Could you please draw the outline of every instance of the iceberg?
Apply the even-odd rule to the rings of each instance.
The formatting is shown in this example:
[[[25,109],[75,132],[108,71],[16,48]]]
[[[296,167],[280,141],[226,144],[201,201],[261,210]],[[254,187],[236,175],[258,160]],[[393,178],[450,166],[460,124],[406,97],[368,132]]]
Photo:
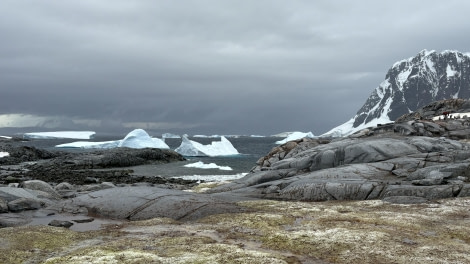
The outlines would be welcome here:
[[[6,140],[12,139],[12,137],[6,136],[0,136],[0,139],[8,139]]]
[[[223,156],[236,155],[240,154],[233,146],[230,141],[223,136],[220,137],[222,141],[214,141],[207,145],[204,145],[198,142],[188,139],[188,135],[183,135],[182,143],[179,147],[174,150],[184,156],[211,156],[209,157],[218,156]]]
[[[0,152],[0,158],[9,156],[9,153],[7,152]]]
[[[212,163],[206,164],[201,161],[200,161],[193,163],[184,165],[184,167],[198,168],[203,169],[211,169],[228,170],[226,171],[232,170],[232,168],[228,166],[220,166],[214,163]]]
[[[169,147],[163,140],[156,138],[154,138],[150,137],[146,131],[142,129],[136,129],[127,134],[126,137],[122,140],[120,141],[118,147],[139,148],[164,148],[169,149]]]
[[[93,131],[57,131],[55,132],[37,132],[27,133],[23,134],[23,138],[28,139],[92,139],[96,133]]]
[[[307,137],[312,138],[314,138],[315,137],[312,132],[302,133],[304,132],[291,132],[285,139],[278,141],[276,141],[276,144],[284,144],[288,142],[289,141],[297,140],[303,138]]]
[[[142,129],[135,129],[126,135],[125,139],[113,141],[95,142],[91,142],[81,141],[57,145],[54,147],[63,148],[72,148],[95,149],[103,149],[120,147],[137,148],[154,148],[169,149],[169,147],[163,140],[156,138],[150,137],[146,131]]]

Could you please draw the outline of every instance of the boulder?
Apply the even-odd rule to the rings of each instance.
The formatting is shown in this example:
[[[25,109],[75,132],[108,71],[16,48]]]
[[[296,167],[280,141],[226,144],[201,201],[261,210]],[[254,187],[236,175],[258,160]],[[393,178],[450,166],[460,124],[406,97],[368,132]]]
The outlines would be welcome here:
[[[35,210],[41,208],[41,202],[35,199],[29,198],[21,198],[8,202],[8,207],[9,211],[14,212],[18,212],[26,210]]]
[[[29,181],[24,181],[18,186],[21,188],[23,188],[33,190],[37,190],[45,192],[50,194],[54,197],[55,197],[59,198],[60,196],[54,189],[51,185],[43,181],[39,180],[27,180]]]

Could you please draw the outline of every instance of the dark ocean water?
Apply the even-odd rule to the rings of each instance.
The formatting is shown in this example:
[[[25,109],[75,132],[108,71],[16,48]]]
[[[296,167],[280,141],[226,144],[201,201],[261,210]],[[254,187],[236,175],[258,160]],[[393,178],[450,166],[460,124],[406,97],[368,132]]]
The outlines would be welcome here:
[[[181,177],[189,179],[199,179],[211,181],[238,178],[255,166],[257,160],[261,157],[266,155],[272,148],[276,146],[275,142],[280,139],[275,137],[255,137],[241,136],[239,137],[229,137],[227,138],[238,151],[241,155],[214,157],[187,157],[186,161],[172,163],[161,165],[148,165],[132,167],[136,174],[141,175],[152,175],[166,177]],[[59,144],[81,141],[93,141],[97,142],[123,139],[126,135],[112,136],[102,136],[98,135],[90,140],[62,139],[34,139],[24,142],[24,144],[52,150],[58,150],[75,152],[92,151],[88,150],[67,148],[56,148],[55,146]],[[207,169],[183,167],[184,165],[200,161],[206,164],[213,163],[219,166],[228,166],[233,170]],[[210,138],[190,137],[190,139],[205,145],[209,144],[213,141],[220,141],[220,138]],[[172,149],[177,148],[181,143],[181,139],[166,138],[165,142]]]

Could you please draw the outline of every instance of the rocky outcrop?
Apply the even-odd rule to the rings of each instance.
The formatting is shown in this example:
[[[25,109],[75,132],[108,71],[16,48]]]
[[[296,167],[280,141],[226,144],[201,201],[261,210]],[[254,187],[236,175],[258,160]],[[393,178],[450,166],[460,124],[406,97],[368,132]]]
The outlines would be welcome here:
[[[213,189],[211,192],[232,192],[240,195],[244,194],[250,197],[274,199],[315,201],[330,200],[357,200],[380,199],[406,196],[433,199],[466,196],[470,196],[470,147],[465,143],[443,138],[419,137],[406,137],[397,136],[393,137],[343,138],[334,140],[328,144],[322,144],[303,150],[294,148],[284,157],[277,160],[271,159],[269,166],[260,166],[242,179]]]

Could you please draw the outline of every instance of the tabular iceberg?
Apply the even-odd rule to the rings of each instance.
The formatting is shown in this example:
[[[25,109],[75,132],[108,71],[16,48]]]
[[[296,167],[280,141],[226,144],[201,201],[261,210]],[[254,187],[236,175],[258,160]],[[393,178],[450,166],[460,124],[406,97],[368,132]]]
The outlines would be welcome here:
[[[284,144],[288,142],[289,141],[296,140],[307,137],[312,138],[314,138],[315,137],[312,132],[302,133],[304,132],[291,132],[285,139],[278,141],[276,141],[276,144]]]
[[[27,133],[23,134],[23,138],[28,139],[61,139],[59,138],[68,139],[66,138],[75,139],[91,139],[96,133],[93,131],[58,131],[54,132],[37,132]]]
[[[135,129],[126,135],[125,139],[113,141],[95,142],[86,142],[82,141],[56,145],[56,147],[67,148],[80,148],[91,149],[98,148],[96,149],[107,148],[125,147],[132,148],[154,148],[169,149],[169,147],[163,140],[156,138],[150,137],[146,131],[142,129]]]
[[[209,157],[218,156],[223,156],[236,155],[240,154],[233,146],[230,141],[223,136],[221,136],[221,141],[214,141],[207,145],[204,145],[198,142],[188,139],[187,135],[184,135],[182,141],[181,145],[174,150],[184,156],[211,156]]]

